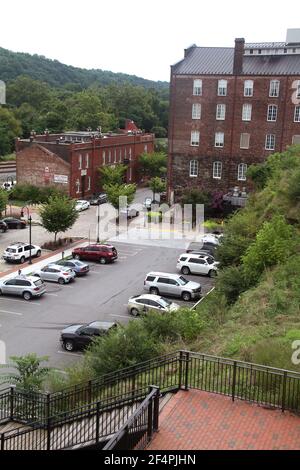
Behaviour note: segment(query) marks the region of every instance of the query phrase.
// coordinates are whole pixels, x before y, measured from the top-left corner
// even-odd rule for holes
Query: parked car
[[[8,230],[8,226],[7,225],[4,221],[5,220],[0,220],[0,230],[3,234],[4,233]]]
[[[207,251],[206,252],[214,257],[216,252],[216,248],[217,248],[215,244],[199,242],[191,242],[189,246],[186,251],[188,253],[203,251]]]
[[[99,195],[92,198],[91,199],[89,202],[91,203],[89,204],[93,206],[96,205],[100,205],[108,202],[107,194],[105,193],[100,193]]]
[[[149,211],[151,210],[153,205],[158,205],[159,207],[160,203],[161,202],[154,200],[153,201],[151,197],[147,197],[144,202],[144,207]]]
[[[216,261],[214,256],[210,254],[211,253],[207,250],[200,250],[198,251],[193,251],[190,253],[188,254],[198,255],[207,256],[211,258],[214,262]]]
[[[173,296],[181,298],[186,301],[191,301],[189,300],[200,298],[201,296],[202,289],[200,284],[187,280],[182,276],[176,274],[162,273],[152,272],[147,275],[144,284],[144,289],[154,295],[159,295],[164,294],[168,296]]]
[[[3,220],[6,224],[9,230],[10,229],[25,229],[27,225],[25,221],[23,220],[11,217],[7,217],[9,218],[4,218]]]
[[[2,189],[7,190],[5,191],[9,191],[13,189],[14,185],[16,185],[16,181],[12,182],[13,181],[7,181],[5,182],[1,185]]]
[[[72,253],[73,258],[79,260],[86,260],[97,261],[103,264],[114,262],[118,258],[118,254],[116,248],[111,245],[107,245],[96,244],[83,247],[75,248]]]
[[[133,207],[128,207],[120,210],[120,215],[125,216],[129,219],[135,218],[139,216],[139,211]]]
[[[111,329],[116,327],[118,325],[116,323],[102,322],[97,321],[89,324],[80,324],[72,325],[66,328],[62,331],[60,341],[64,349],[70,352],[77,350],[85,349],[87,347],[92,343],[93,339],[108,333]]]
[[[46,287],[43,281],[34,276],[26,276],[21,275],[4,281],[0,281],[0,295],[8,295],[21,296],[27,301],[31,300],[34,297],[41,297],[46,291]]]
[[[75,207],[76,211],[80,212],[86,210],[90,208],[90,203],[88,201],[84,200],[77,200],[76,205]]]
[[[3,254],[3,260],[10,262],[20,262],[22,265],[30,256],[30,248],[31,250],[31,256],[37,258],[41,256],[41,248],[35,245],[31,245],[21,242],[17,242],[7,247]]]
[[[90,269],[89,265],[78,260],[61,260],[55,263],[57,264],[57,265],[66,267],[72,269],[75,273],[77,277],[87,275]]]
[[[212,277],[216,277],[218,269],[219,263],[214,261],[210,256],[199,255],[191,254],[184,254],[179,257],[177,264],[177,268],[181,273],[185,275],[194,274],[198,274]]]
[[[76,276],[75,272],[71,269],[66,267],[55,264],[50,264],[40,270],[34,272],[34,275],[40,277],[44,281],[56,282],[62,285],[70,282],[74,280]]]
[[[162,312],[167,312],[179,310],[180,306],[175,303],[173,303],[163,297],[149,294],[145,295],[140,295],[131,297],[128,302],[128,311],[131,315],[136,316],[147,313],[150,310],[154,310]]]

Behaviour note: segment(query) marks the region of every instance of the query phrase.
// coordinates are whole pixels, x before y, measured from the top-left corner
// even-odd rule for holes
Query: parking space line
[[[123,315],[118,315],[110,314],[109,316],[113,317],[122,318],[127,318],[125,319],[131,318],[131,317]]]
[[[19,300],[5,297],[5,300],[4,298],[2,299],[6,301],[13,302],[22,303],[24,305],[29,305],[29,302],[23,300]],[[39,306],[42,304],[34,301],[32,302],[30,302],[30,306]]]
[[[48,293],[46,292],[44,295],[48,296],[59,297],[58,294]]]
[[[74,353],[70,353],[62,351],[57,351],[57,355],[58,354],[66,355],[71,356],[69,355],[73,356],[82,357],[82,355],[80,354]]]
[[[21,313],[8,311],[4,310],[0,310],[0,313],[8,314],[18,316],[23,316],[23,314]]]

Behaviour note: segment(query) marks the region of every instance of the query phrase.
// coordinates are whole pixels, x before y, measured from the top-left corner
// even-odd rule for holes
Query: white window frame
[[[226,105],[224,104],[217,104],[216,113],[216,120],[225,120],[226,118]]]
[[[133,160],[132,159],[132,149],[130,146],[129,151],[129,161]]]
[[[86,156],[86,169],[89,169],[89,153],[87,153]]]
[[[108,155],[108,163],[111,164],[111,150],[109,150]]]
[[[80,179],[77,179],[75,184],[76,188],[76,194],[79,194],[80,192]]]
[[[220,79],[222,80],[218,80],[218,96],[227,96],[227,92],[228,84],[227,80],[226,80]]]
[[[148,153],[148,146],[147,143],[144,147],[144,153]]]
[[[298,106],[295,106],[294,118],[294,122],[299,123],[300,121],[300,105],[296,105]]]
[[[89,175],[87,179],[88,180],[88,184],[87,191],[90,191],[91,189],[91,178]]]
[[[273,134],[268,134],[266,135],[265,146],[265,150],[275,150],[276,140],[276,136]]]
[[[243,149],[249,149],[250,145],[250,133],[241,133],[240,138],[240,148]],[[247,147],[245,144],[244,146],[242,145],[244,137],[246,139],[247,139],[248,143]],[[245,137],[246,136],[248,137]]]
[[[121,164],[122,160],[122,150],[120,147],[119,154],[119,161]]]
[[[242,120],[248,122],[250,122],[252,119],[252,104],[250,103],[245,103],[244,105],[243,103],[242,116]]]
[[[102,156],[103,162],[103,166],[107,165],[106,164],[106,153],[107,152],[103,151]]]
[[[278,113],[278,106],[273,104],[269,105],[268,106],[267,121],[270,122],[275,122],[277,121]],[[273,111],[276,110],[276,112]]]
[[[201,108],[201,104],[199,103],[194,103],[192,106],[192,119],[195,120],[200,120],[201,118],[201,113],[202,109]]]
[[[274,98],[279,97],[280,91],[280,81],[278,80],[271,80],[270,82],[269,97],[270,97]]]
[[[83,164],[82,158],[82,154],[79,154],[78,159],[79,160],[78,165],[78,169],[81,170],[82,168],[82,162]]]
[[[195,79],[193,82],[193,95],[196,96],[202,96],[202,89],[203,83],[201,79]]]
[[[238,166],[238,171],[237,180],[240,181],[246,181],[247,179],[246,175],[248,167],[247,168],[247,164],[243,163],[240,163]]]
[[[244,83],[244,97],[253,97],[254,93],[254,81],[252,80],[246,80]]]
[[[198,131],[191,131],[191,140],[190,145],[194,147],[199,147],[200,143],[200,132]]]
[[[300,135],[294,135],[292,139],[292,145],[300,145],[300,139]],[[298,143],[294,141],[297,140],[299,141]]]
[[[131,183],[132,179],[132,169],[130,166],[129,171],[129,180]]]
[[[194,178],[198,177],[199,171],[199,164],[198,160],[191,160],[190,163],[189,176],[193,178]]]
[[[114,163],[117,163],[117,151],[118,150],[114,149]]]
[[[224,148],[225,139],[225,135],[224,132],[216,132],[215,135],[215,147],[218,148]]]
[[[213,179],[216,179],[221,180],[222,178],[222,162],[218,161],[214,161],[216,162],[213,162]]]
[[[296,97],[299,98],[300,98],[300,80],[298,80],[297,86]]]

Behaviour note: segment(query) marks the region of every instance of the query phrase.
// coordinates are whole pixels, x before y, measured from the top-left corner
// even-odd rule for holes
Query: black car
[[[216,253],[216,250],[217,246],[212,243],[206,242],[205,243],[201,242],[191,242],[186,252],[187,253],[204,252],[214,257]]]
[[[107,194],[103,193],[102,193],[97,196],[92,198],[89,202],[90,202],[90,205],[100,205],[108,202]]]
[[[75,350],[81,350],[86,348],[92,343],[93,339],[108,333],[111,329],[116,327],[118,324],[114,323],[96,321],[89,324],[80,324],[72,325],[63,330],[61,334],[61,339],[60,339],[62,346],[66,351],[71,352]]]
[[[25,221],[23,220],[11,217],[9,217],[2,220],[5,222],[9,230],[10,229],[25,229],[26,227],[27,226]]]
[[[78,260],[61,260],[55,263],[55,264],[66,267],[71,269],[75,272],[77,277],[84,276],[88,274],[90,269],[89,265]]]
[[[3,220],[0,220],[0,230],[3,234],[4,233],[8,230],[8,226],[7,225]]]

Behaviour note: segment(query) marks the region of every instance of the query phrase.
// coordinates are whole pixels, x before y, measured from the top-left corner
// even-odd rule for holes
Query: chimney
[[[235,42],[234,56],[233,73],[235,75],[241,75],[243,72],[243,62],[245,43],[245,39],[243,38],[238,38],[234,40],[236,41]]]
[[[190,51],[191,53],[193,49],[197,48],[197,46],[198,45],[194,44],[190,46],[186,49],[184,49],[184,58],[186,58],[190,53]]]

